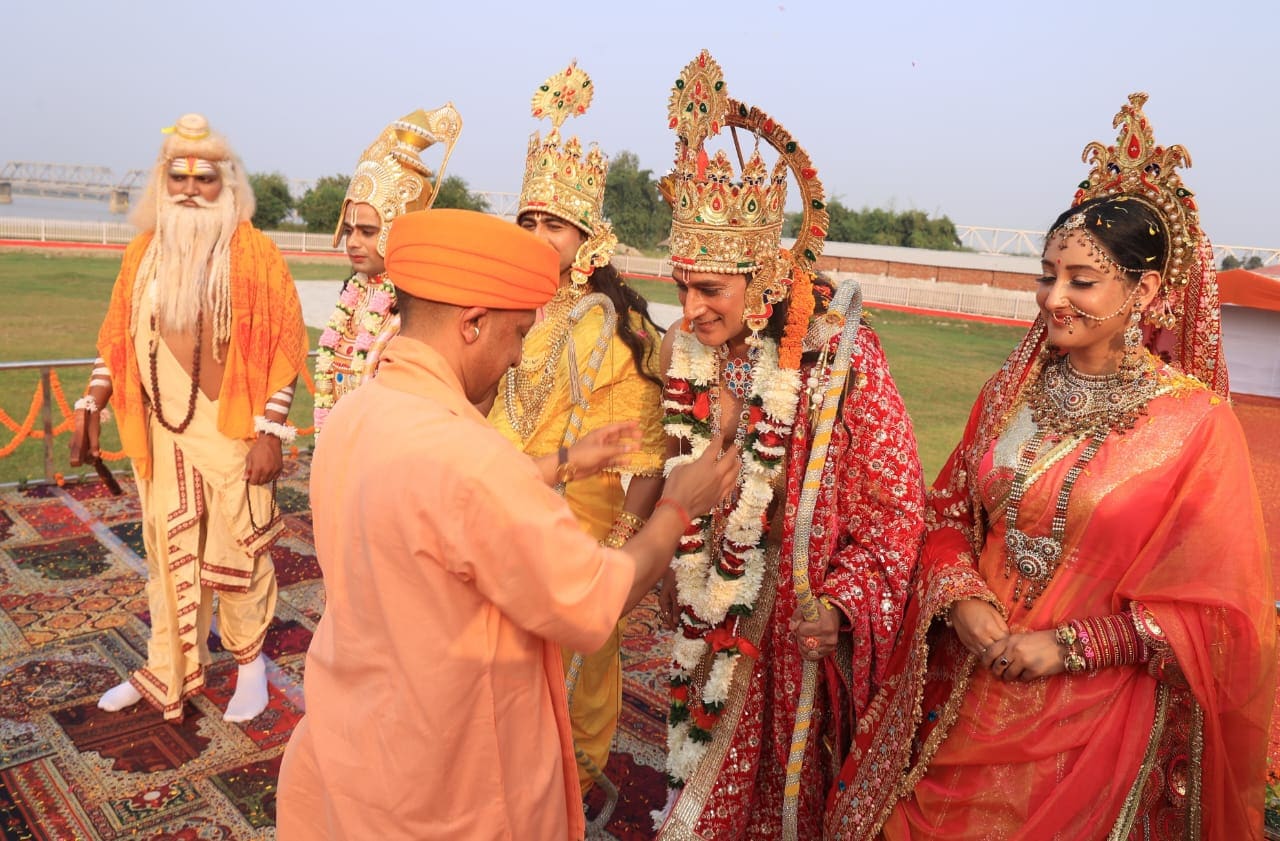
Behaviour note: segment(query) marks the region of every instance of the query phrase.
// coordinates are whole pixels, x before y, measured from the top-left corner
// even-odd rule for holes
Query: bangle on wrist
[[[558,451],[558,460],[555,475],[557,485],[564,485],[575,478],[577,470],[576,466],[569,461],[568,447],[560,447]]]
[[[664,496],[658,500],[655,506],[655,511],[659,508],[665,506],[670,507],[680,518],[683,524],[683,531],[687,532],[691,528],[693,521],[686,509],[677,501],[669,497]]]
[[[1055,631],[1056,640],[1067,648],[1067,653],[1064,659],[1064,665],[1067,673],[1074,674],[1084,671],[1089,664],[1081,652],[1081,638],[1075,623],[1067,623],[1058,627]]]
[[[256,433],[270,435],[277,438],[284,445],[290,445],[294,443],[297,433],[296,427],[285,423],[279,423],[271,421],[264,416],[255,416],[254,421],[254,429]]]

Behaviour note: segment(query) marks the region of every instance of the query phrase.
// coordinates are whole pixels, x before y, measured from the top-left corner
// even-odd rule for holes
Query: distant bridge
[[[110,201],[112,212],[123,212],[128,209],[130,193],[141,188],[148,172],[144,170],[129,170],[123,177],[117,178],[109,167],[21,161],[8,161],[0,170],[0,203],[10,203],[14,195],[105,201]]]

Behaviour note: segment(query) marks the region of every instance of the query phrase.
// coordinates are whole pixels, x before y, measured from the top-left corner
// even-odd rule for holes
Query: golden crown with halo
[[[352,204],[365,203],[373,207],[381,220],[381,229],[377,243],[377,252],[384,257],[387,238],[391,224],[396,217],[413,211],[429,209],[435,200],[447,164],[462,128],[461,116],[451,102],[433,111],[417,110],[390,124],[363,153],[348,186],[333,241],[336,247],[340,241],[348,209]],[[422,152],[436,143],[444,143],[444,157],[435,178],[420,156]]]
[[[669,125],[677,134],[674,170],[659,181],[659,189],[673,210],[670,245],[672,265],[693,271],[753,275],[748,289],[746,317],[753,329],[759,329],[772,313],[772,305],[787,297],[792,268],[812,270],[820,254],[828,226],[824,190],[807,154],[779,123],[757,107],[750,107],[729,97],[720,66],[705,49],[679,73],[669,101]],[[732,135],[741,167],[741,179],[735,182],[732,162],[723,149],[708,157],[704,144],[724,128],[749,130],[756,142],[750,156],[743,160],[736,132]],[[785,209],[788,169],[797,180],[803,202],[803,219],[790,252],[779,253]],[[760,154],[760,140],[774,148],[780,156],[770,170]]]
[[[577,136],[561,142],[560,127],[569,116],[581,116],[590,105],[594,91],[590,77],[574,63],[545,81],[534,94],[531,105],[532,116],[551,120],[553,127],[543,138],[536,131],[530,138],[517,215],[530,211],[548,212],[567,221],[591,235],[601,221],[608,162],[604,154],[593,144],[584,155]]]

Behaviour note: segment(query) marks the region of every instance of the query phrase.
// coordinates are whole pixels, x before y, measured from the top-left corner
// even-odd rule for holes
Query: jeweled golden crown
[[[430,208],[434,201],[449,158],[462,128],[461,116],[451,102],[433,111],[417,110],[390,124],[363,153],[348,186],[334,236],[334,246],[338,245],[348,209],[354,203],[366,203],[373,207],[381,219],[381,229],[377,245],[378,254],[385,256],[385,246],[391,224],[396,217],[411,212]],[[421,159],[421,153],[436,143],[444,143],[444,158],[435,177]]]
[[[575,62],[546,80],[533,95],[531,109],[534,117],[550,119],[554,128],[543,138],[536,131],[530,138],[517,216],[529,210],[547,212],[565,220],[591,235],[601,219],[608,163],[604,154],[593,144],[584,155],[577,136],[561,142],[560,127],[569,116],[581,116],[590,105],[594,91],[590,78]]]
[[[733,166],[723,149],[708,157],[703,144],[729,123],[732,106],[720,66],[705,49],[678,76],[669,101],[669,125],[678,135],[674,171],[662,179],[659,186],[673,211],[670,245],[672,263],[711,272],[752,273],[778,254],[784,215],[787,162],[780,158],[770,173],[756,148],[742,165],[741,180],[735,180]]]
[[[1078,185],[1072,206],[1094,198],[1111,195],[1129,195],[1146,199],[1165,218],[1168,228],[1169,258],[1163,282],[1176,290],[1187,284],[1189,270],[1197,258],[1197,249],[1203,236],[1194,194],[1183,186],[1177,168],[1191,166],[1190,154],[1180,145],[1164,147],[1155,143],[1153,132],[1142,109],[1149,95],[1138,91],[1129,95],[1128,102],[1115,116],[1112,127],[1121,129],[1116,143],[1108,146],[1096,141],[1085,146],[1082,157],[1091,167],[1088,177]]]

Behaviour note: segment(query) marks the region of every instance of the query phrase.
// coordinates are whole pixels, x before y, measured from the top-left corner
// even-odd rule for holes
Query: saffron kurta
[[[623,508],[625,493],[619,473],[648,476],[661,475],[666,446],[661,421],[661,396],[658,384],[639,375],[630,350],[614,331],[606,337],[607,345],[589,392],[582,392],[589,404],[582,414],[581,436],[606,425],[627,420],[638,421],[642,435],[639,451],[630,455],[624,466],[566,484],[565,499],[585,532],[602,541]],[[600,770],[606,765],[622,704],[622,672],[619,654],[622,625],[601,649],[585,657],[573,695],[571,711],[575,744]],[[517,401],[509,406],[506,397],[507,377],[502,382],[489,419],[501,433],[532,457],[555,453],[564,442],[572,408],[567,346],[554,363],[555,380],[536,423],[529,424],[529,437],[523,440],[508,412],[529,411]],[[603,335],[604,319],[601,308],[592,308],[571,327],[575,364],[580,376],[588,372],[590,359]],[[554,321],[544,319],[524,339],[522,354],[528,360],[544,360],[555,337],[549,334]],[[635,333],[656,329],[633,311],[631,325]],[[659,366],[656,340],[645,364],[657,376]],[[593,775],[580,765],[578,774],[584,790],[592,784]],[[566,673],[576,652],[568,648],[563,654]]]
[[[627,554],[601,547],[580,529],[564,501],[540,480],[532,461],[515,449],[468,402],[458,381],[439,354],[421,342],[399,335],[388,345],[377,378],[343,399],[330,416],[313,463],[311,485],[317,549],[326,584],[327,604],[306,659],[306,714],[290,741],[281,772],[277,830],[282,841],[360,838],[398,839],[581,838],[584,829],[565,698],[559,646],[594,651],[612,634],[636,571]]]

